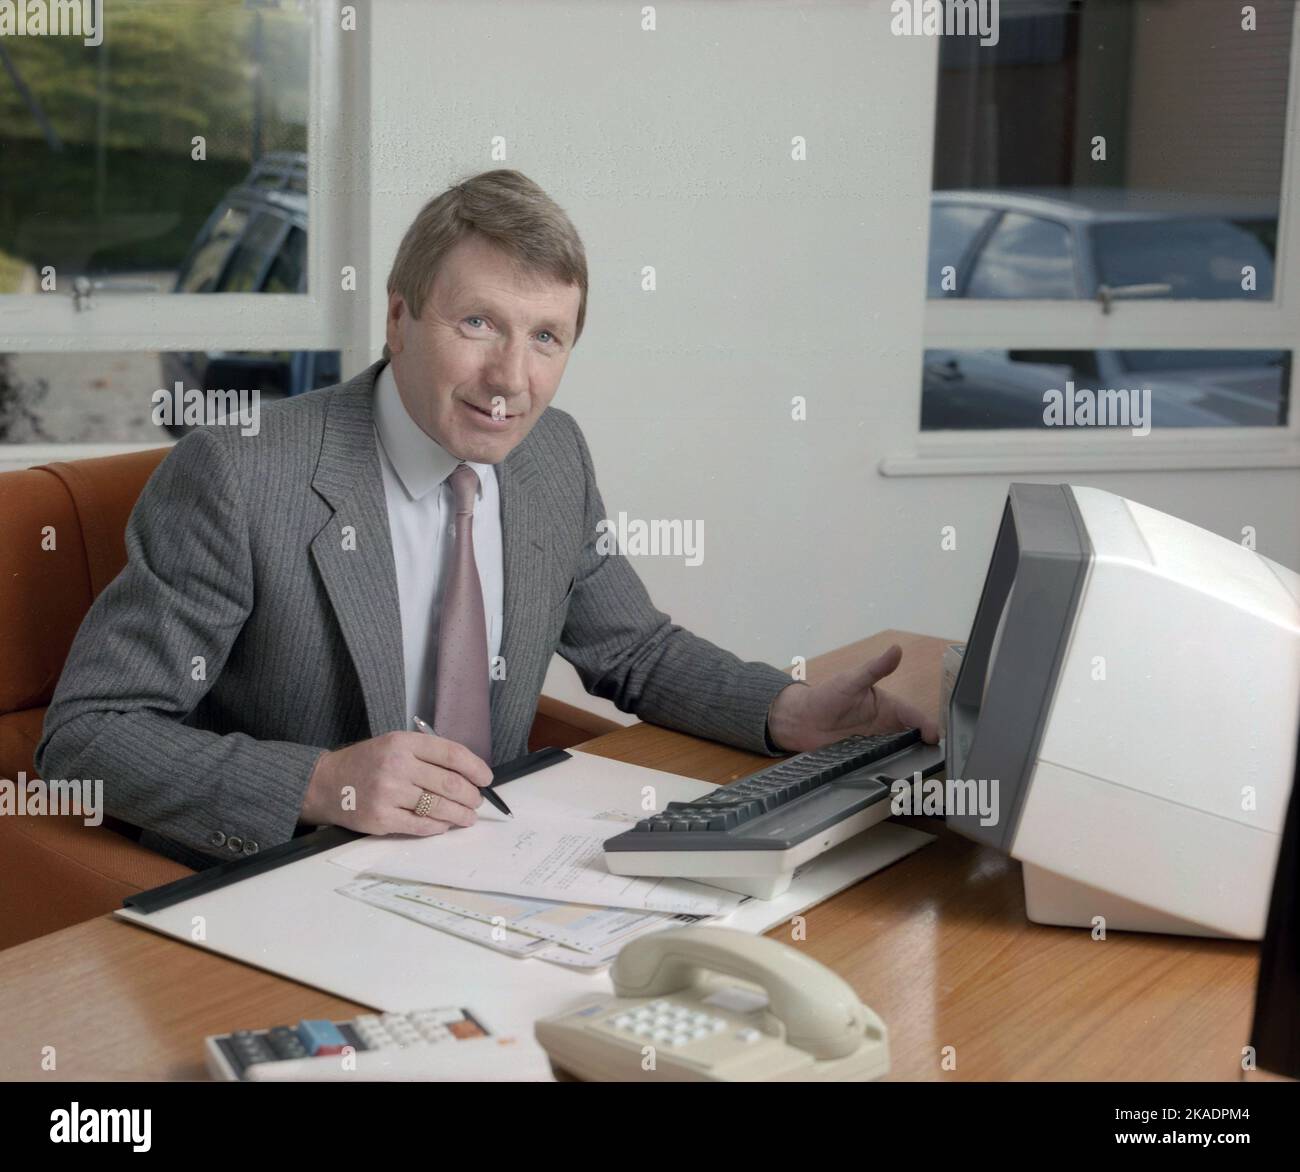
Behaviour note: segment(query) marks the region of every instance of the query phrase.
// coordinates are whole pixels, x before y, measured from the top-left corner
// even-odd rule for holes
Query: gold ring
[[[417,817],[427,817],[435,799],[436,794],[423,789],[422,794],[416,805],[414,812]]]

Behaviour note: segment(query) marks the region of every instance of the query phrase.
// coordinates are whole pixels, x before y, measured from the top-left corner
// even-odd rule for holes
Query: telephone
[[[537,1021],[534,1034],[556,1068],[592,1081],[865,1081],[882,1077],[889,1069],[887,1029],[842,978],[794,949],[772,939],[718,926],[696,926],[657,932],[630,942],[618,955],[610,972],[616,994],[590,997],[572,1010]]]

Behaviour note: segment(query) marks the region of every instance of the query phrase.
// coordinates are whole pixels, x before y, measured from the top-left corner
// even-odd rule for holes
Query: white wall
[[[370,29],[371,75],[369,322],[372,354],[380,352],[385,276],[401,234],[420,204],[459,177],[497,166],[516,167],[537,181],[566,209],[584,237],[592,276],[587,323],[555,403],[576,415],[591,444],[608,513],[704,521],[706,559],[697,569],[664,558],[636,563],[656,603],[682,624],[742,655],[784,666],[890,626],[964,638],[971,619],[1010,476],[882,477],[878,461],[914,446],[921,353],[935,68],[934,41],[890,36],[888,2],[657,4],[658,31],[642,32],[637,3],[501,3],[376,0]],[[1300,565],[1300,473],[1286,470],[1078,474],[1068,478],[1115,491],[1237,539],[1244,524],[1257,528],[1259,550],[1291,566]],[[587,698],[570,668],[557,659],[547,692],[615,716],[612,707]],[[809,422],[790,421],[790,399],[807,395]],[[641,266],[656,266],[658,291],[640,289]],[[789,158],[794,135],[807,137],[807,162]],[[939,547],[943,525],[956,526],[957,550]],[[488,153],[497,135],[507,140],[504,162]]]

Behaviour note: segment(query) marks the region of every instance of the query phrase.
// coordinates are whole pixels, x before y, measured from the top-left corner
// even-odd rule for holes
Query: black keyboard
[[[877,770],[870,768],[921,740],[918,728],[897,733],[851,737],[789,759],[690,802],[671,802],[664,810],[638,822],[635,827],[603,843],[608,852],[670,850],[787,849],[835,824],[858,809],[888,797],[889,784],[876,780]]]

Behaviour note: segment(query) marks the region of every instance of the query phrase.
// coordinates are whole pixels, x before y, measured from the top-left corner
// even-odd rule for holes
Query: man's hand
[[[768,734],[775,745],[789,752],[809,751],[851,735],[895,732],[917,726],[926,742],[938,742],[937,720],[914,705],[876,686],[877,682],[895,670],[901,661],[902,653],[899,645],[893,645],[883,654],[859,667],[846,670],[815,686],[793,685],[782,690],[771,704],[768,716]]]
[[[299,818],[310,825],[335,824],[369,834],[401,833],[422,836],[441,834],[454,826],[470,826],[478,819],[474,811],[483,801],[480,789],[492,783],[492,772],[488,765],[460,743],[424,733],[397,731],[328,752],[316,762]],[[427,816],[416,816],[413,811],[425,790],[436,796]]]

